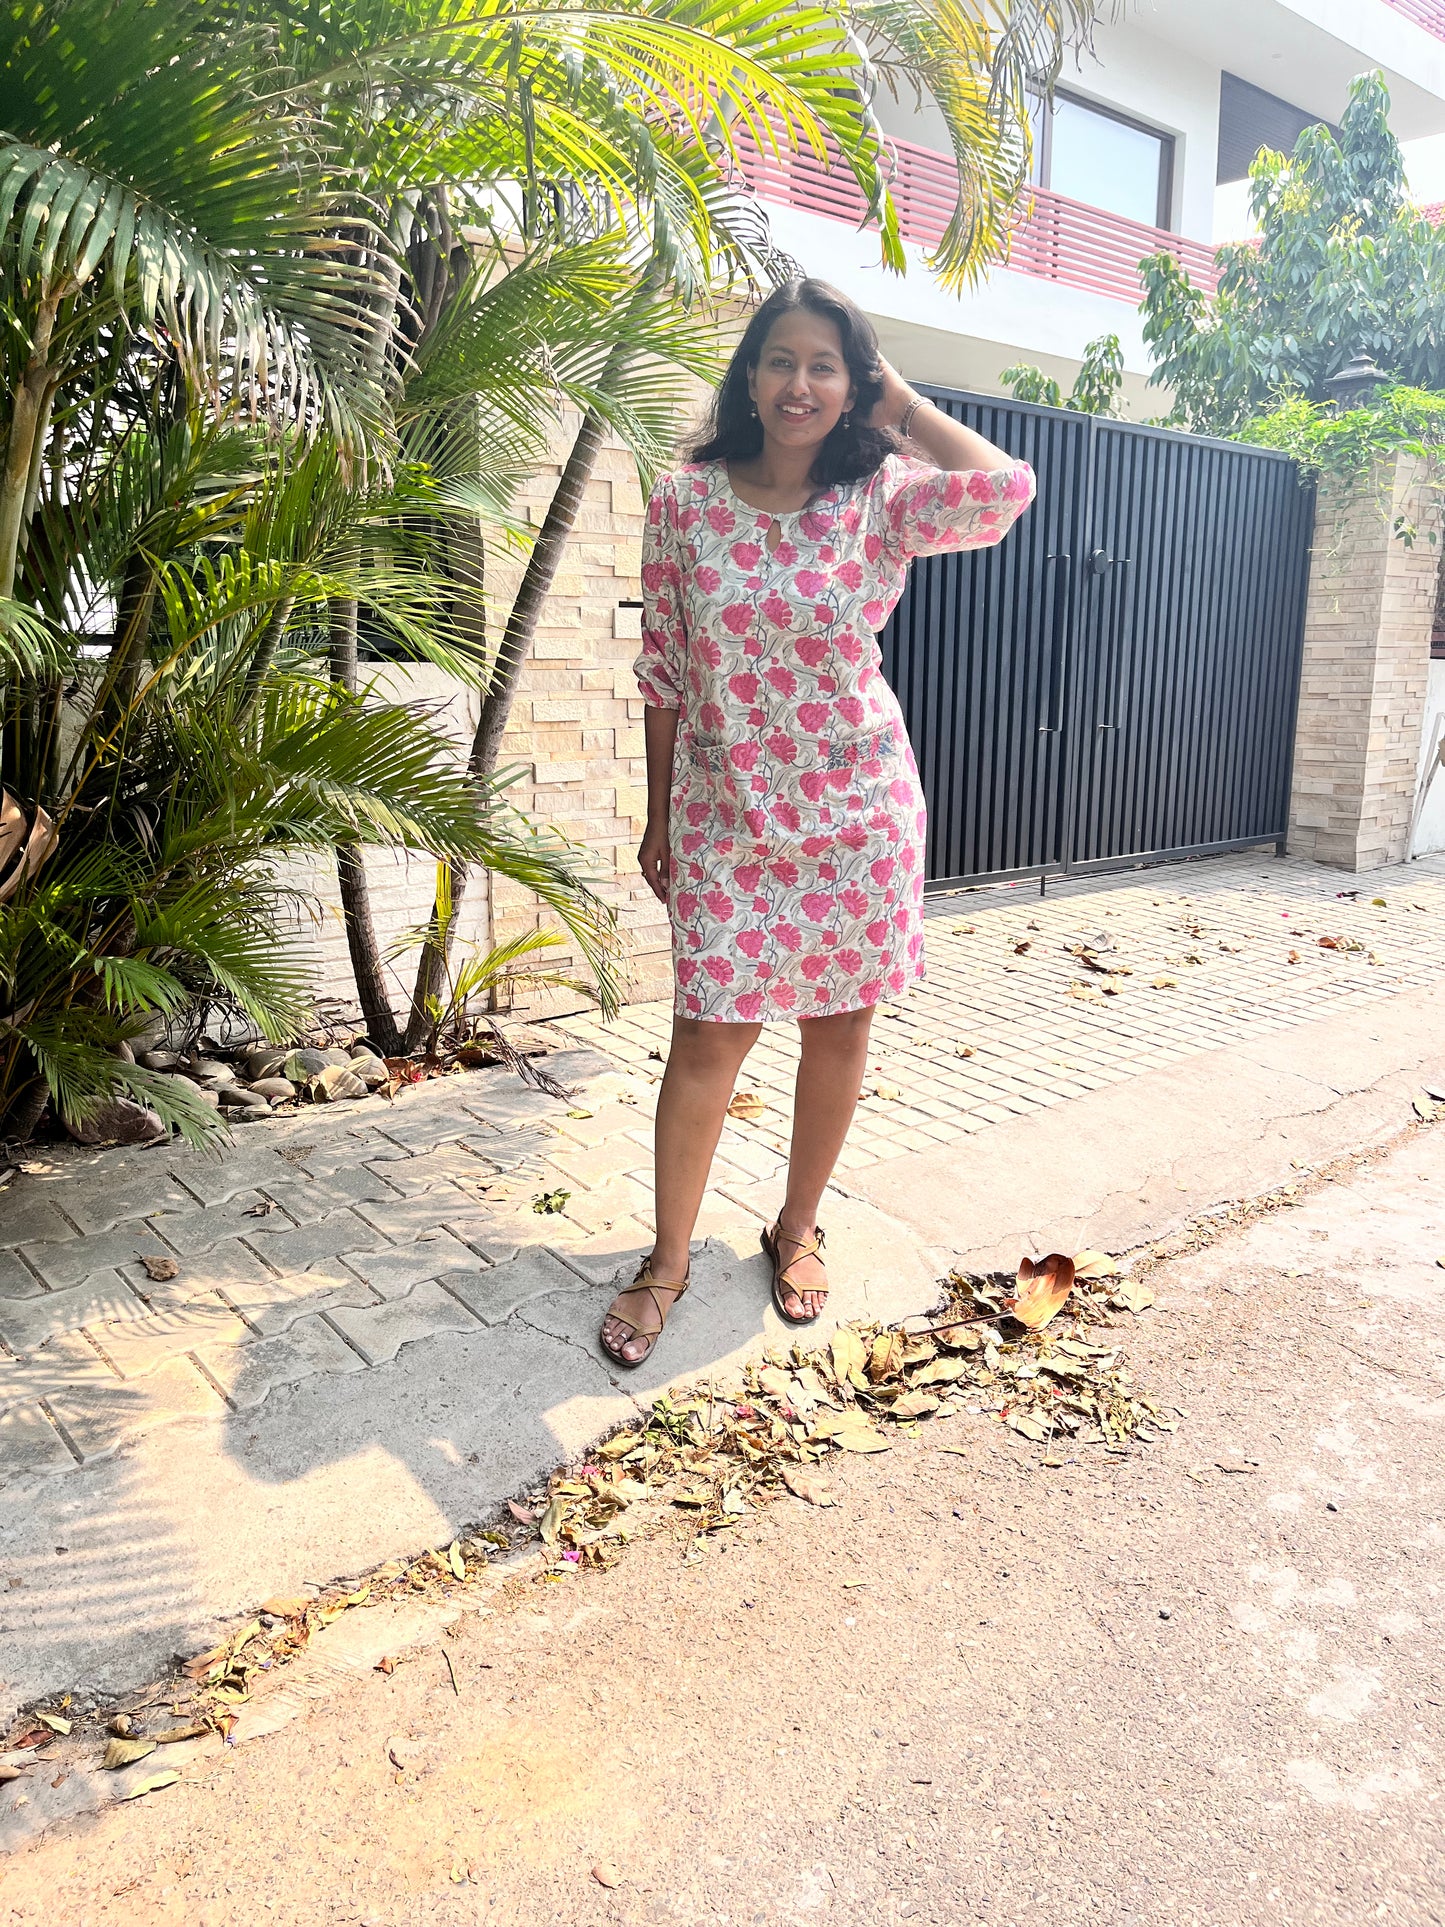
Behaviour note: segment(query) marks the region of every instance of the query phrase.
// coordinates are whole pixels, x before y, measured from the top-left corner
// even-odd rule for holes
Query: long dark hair
[[[877,334],[868,318],[849,297],[823,280],[793,279],[770,294],[754,314],[715,393],[707,420],[690,453],[694,461],[747,461],[763,450],[763,428],[755,413],[748,385],[749,374],[758,366],[770,329],[785,315],[801,309],[834,323],[856,398],[849,415],[838,422],[819,448],[811,470],[813,482],[821,488],[870,477],[899,443],[892,430],[871,427],[869,419],[884,390]]]

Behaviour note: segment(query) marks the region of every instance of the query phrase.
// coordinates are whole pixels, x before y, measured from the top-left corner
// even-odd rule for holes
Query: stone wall
[[[1313,544],[1295,751],[1289,851],[1346,869],[1359,870],[1405,861],[1418,768],[1439,555],[1440,505],[1413,458],[1402,456],[1385,465],[1367,482],[1350,487],[1328,479],[1321,485]]]

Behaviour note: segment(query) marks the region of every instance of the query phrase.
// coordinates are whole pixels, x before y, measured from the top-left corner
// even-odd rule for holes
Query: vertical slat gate
[[[1285,833],[1313,501],[1293,465],[1272,452],[1017,403],[931,390],[941,407],[1035,466],[1040,490],[1034,507],[998,549],[916,563],[909,589],[882,637],[884,668],[900,697],[930,805],[928,877],[933,886],[1089,869],[1282,840]]]
[[[881,637],[885,673],[898,694],[929,802],[928,878],[933,882],[1040,873],[1060,866],[1066,646],[1078,576],[1071,545],[1077,505],[1087,490],[1088,422],[1081,416],[930,391],[949,412],[1028,461],[1049,484],[1005,542],[993,549],[916,564],[900,607]]]

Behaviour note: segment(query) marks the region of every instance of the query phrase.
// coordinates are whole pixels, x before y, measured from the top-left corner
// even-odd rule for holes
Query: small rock
[[[384,1054],[368,1039],[363,1037],[353,1040],[349,1048],[351,1058],[355,1059],[360,1056],[374,1056],[379,1058]]]
[[[339,1045],[328,1046],[321,1050],[320,1054],[327,1065],[346,1066],[350,1064],[351,1058],[351,1051]]]
[[[622,1876],[614,1864],[607,1861],[599,1861],[592,1868],[591,1877],[599,1885],[608,1889],[615,1889],[621,1884]]]
[[[246,1088],[273,1102],[289,1101],[297,1096],[296,1088],[285,1078],[278,1075],[258,1077],[251,1080]]]
[[[270,1111],[270,1102],[264,1094],[233,1084],[223,1084],[216,1087],[216,1092],[220,1106],[228,1110],[245,1110]]]
[[[1173,1614],[1170,1607],[1162,1606],[1158,1609],[1160,1620],[1169,1620]]]
[[[384,1062],[377,1056],[367,1053],[358,1053],[353,1055],[349,1061],[349,1067],[365,1084],[370,1089],[375,1089],[388,1081],[390,1075]]]
[[[255,1084],[264,1079],[272,1079],[281,1073],[282,1067],[290,1053],[289,1048],[284,1046],[271,1046],[249,1050],[243,1058],[242,1067],[248,1082]]]
[[[177,1072],[182,1066],[183,1060],[179,1054],[173,1051],[164,1049],[148,1049],[140,1052],[135,1060],[142,1067],[157,1073]]]
[[[1326,1500],[1326,1509],[1332,1512],[1339,1512],[1339,1507],[1335,1500]]]
[[[136,1060],[135,1052],[129,1042],[123,1039],[118,1041],[115,1047],[115,1054],[123,1062],[134,1064]]]
[[[287,1054],[281,1066],[281,1074],[296,1084],[304,1083],[328,1067],[329,1060],[321,1051],[310,1047],[301,1047]]]
[[[230,1084],[234,1082],[236,1074],[234,1067],[224,1061],[199,1056],[190,1058],[182,1067],[188,1075],[200,1082],[212,1084]]]
[[[67,1127],[75,1141],[88,1145],[109,1144],[146,1145],[168,1137],[168,1128],[155,1112],[127,1098],[119,1097],[103,1102],[82,1125]]]

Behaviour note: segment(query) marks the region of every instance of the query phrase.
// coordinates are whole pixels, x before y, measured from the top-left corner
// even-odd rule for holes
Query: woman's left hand
[[[883,393],[872,414],[871,425],[875,428],[898,427],[907,408],[916,397],[915,392],[886,359],[880,359],[883,381]]]

